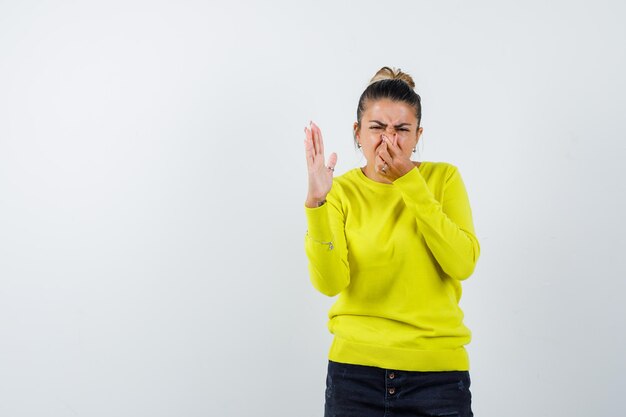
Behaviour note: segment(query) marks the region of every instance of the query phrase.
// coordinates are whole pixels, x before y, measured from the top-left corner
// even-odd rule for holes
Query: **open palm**
[[[333,171],[337,161],[337,153],[332,153],[329,158],[328,165],[325,165],[324,148],[321,130],[315,123],[311,122],[309,128],[305,127],[305,138],[304,143],[307,163],[309,188],[307,198],[307,202],[318,201],[323,201],[332,187]]]

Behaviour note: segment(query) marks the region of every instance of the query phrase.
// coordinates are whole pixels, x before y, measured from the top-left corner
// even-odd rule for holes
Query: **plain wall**
[[[623,1],[563,1],[227,2],[120,0],[116,1],[0,1],[0,416],[129,416],[322,416],[329,335],[325,322],[332,299],[316,292],[310,283],[304,250],[306,175],[302,128],[312,118],[323,130],[327,154],[338,152],[337,176],[366,162],[351,142],[357,100],[372,75],[382,66],[396,66],[413,75],[422,99],[424,133],[415,160],[445,161],[458,166],[468,191],[482,253],[473,276],[465,281],[461,305],[474,338],[469,345],[474,415],[484,417],[619,415],[622,402],[626,309],[621,301],[626,290],[624,198],[626,33]]]

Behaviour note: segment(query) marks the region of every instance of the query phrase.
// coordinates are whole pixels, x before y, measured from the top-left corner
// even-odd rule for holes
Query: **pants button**
[[[391,389],[390,387],[388,391],[389,393],[391,395],[395,394],[395,388],[392,387]]]
[[[394,374],[393,372],[389,374],[389,379],[394,379],[395,377],[395,372]]]

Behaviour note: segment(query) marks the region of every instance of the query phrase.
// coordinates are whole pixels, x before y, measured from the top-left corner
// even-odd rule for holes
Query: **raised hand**
[[[317,207],[319,203],[324,201],[332,186],[333,173],[337,160],[337,153],[332,153],[329,158],[328,165],[325,164],[323,139],[321,131],[315,123],[310,122],[310,126],[305,128],[305,138],[304,142],[308,173],[308,190],[307,199],[305,203],[306,207]]]

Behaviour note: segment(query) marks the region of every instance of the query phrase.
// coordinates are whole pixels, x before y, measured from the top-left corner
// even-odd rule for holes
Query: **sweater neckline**
[[[355,168],[357,172],[357,176],[364,182],[374,187],[381,189],[389,189],[393,188],[394,184],[392,183],[389,184],[376,181],[366,176],[360,167]],[[421,172],[424,165],[430,163],[426,161],[421,161],[420,165],[416,167]]]

